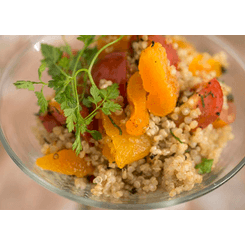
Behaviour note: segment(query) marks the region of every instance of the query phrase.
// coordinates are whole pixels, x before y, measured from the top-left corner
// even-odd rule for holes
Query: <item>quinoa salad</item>
[[[201,53],[182,36],[142,35],[118,36],[92,36],[82,35],[77,38],[81,43],[81,50],[75,50],[64,40],[64,45],[59,47],[46,44],[41,44],[42,60],[38,71],[39,81],[16,81],[15,86],[19,89],[27,89],[35,92],[40,110],[36,115],[37,123],[34,132],[42,147],[41,151],[44,156],[36,159],[36,165],[44,171],[51,171],[74,177],[74,185],[80,189],[90,188],[92,195],[117,198],[128,197],[135,194],[141,195],[161,190],[173,197],[182,192],[191,190],[195,185],[202,183],[204,175],[211,172],[219,162],[220,156],[228,141],[233,139],[231,123],[235,121],[235,109],[232,88],[228,86],[222,78],[222,74],[229,71],[225,52],[220,52],[215,54]],[[54,90],[53,96],[44,96],[43,89],[46,85]],[[42,74],[46,70],[50,76],[50,81],[42,81]]]

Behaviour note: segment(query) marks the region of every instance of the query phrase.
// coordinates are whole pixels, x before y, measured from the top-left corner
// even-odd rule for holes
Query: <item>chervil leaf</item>
[[[110,86],[108,86],[106,90],[107,90],[107,99],[115,99],[119,96],[119,92],[118,87],[119,87],[117,83],[115,83]]]
[[[95,130],[91,131],[89,131],[89,132],[95,140],[101,140],[102,138],[102,136],[100,132]]]
[[[210,173],[211,171],[211,170],[213,163],[214,160],[213,159],[209,159],[203,158],[201,163],[196,165],[195,168],[200,170],[199,171],[198,173],[201,174]]]
[[[85,60],[88,65],[90,64],[93,58],[98,51],[97,47],[93,47],[95,48],[89,48],[85,49],[83,54],[82,56]]]
[[[73,144],[73,145],[72,149],[75,150],[76,154],[78,155],[82,149],[81,140],[80,131],[79,127],[76,132],[76,138]]]
[[[24,81],[20,80],[14,83],[14,85],[15,85],[17,89],[28,89],[30,91],[34,91],[34,87],[35,88],[32,81]]]
[[[85,47],[86,46],[90,46],[89,45],[94,42],[95,35],[79,35],[79,37],[77,39],[83,42],[84,42]]]
[[[36,91],[35,93],[38,99],[38,104],[40,107],[40,113],[44,113],[46,112],[48,107],[48,103],[45,97],[44,96],[43,92],[41,90],[40,92]]]
[[[63,59],[62,57],[58,63],[59,66],[65,69],[69,68],[69,65],[70,61],[67,57],[63,57]]]
[[[90,89],[90,94],[92,95],[93,99],[93,103],[96,104],[102,100],[101,96],[100,95],[100,91],[97,87],[92,85]]]
[[[72,132],[74,130],[74,126],[77,121],[77,118],[75,113],[75,109],[73,108],[66,108],[68,109],[64,109],[64,113],[66,117],[66,121],[67,127],[69,132]]]
[[[88,98],[84,97],[82,100],[83,105],[84,105],[89,108],[92,107],[92,103],[91,102]]]
[[[79,51],[70,62],[70,64],[69,68],[72,72],[74,70],[76,62],[77,59],[80,54],[81,51]],[[77,63],[76,71],[82,68],[82,63],[80,62]]]
[[[43,71],[46,69],[47,65],[47,64],[44,59],[43,61],[42,59],[41,64],[38,70],[39,81],[40,80],[42,82],[41,78],[42,76]]]
[[[107,101],[103,104],[102,111],[104,114],[109,115],[112,113],[110,112],[114,112],[121,109],[121,106],[120,105],[115,103],[112,101],[109,100]]]
[[[45,44],[41,44],[41,50],[43,57],[44,55],[45,60],[49,60],[53,62],[54,63],[56,63],[61,57],[63,52],[58,48],[51,45]]]

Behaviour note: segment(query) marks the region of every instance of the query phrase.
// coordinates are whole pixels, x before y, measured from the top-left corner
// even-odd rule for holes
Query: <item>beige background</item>
[[[10,158],[0,143],[0,210],[46,210],[75,209],[82,208],[78,204],[55,194],[47,190],[32,180],[19,169]],[[228,209],[232,210],[237,209],[245,210],[245,168],[243,168],[237,175],[225,184],[216,190],[202,197],[187,203],[176,206],[168,209],[183,209],[187,210],[198,209]],[[18,48],[25,40],[27,36],[0,36],[0,73],[8,61],[18,49]],[[245,61],[245,36],[221,36],[232,45]]]

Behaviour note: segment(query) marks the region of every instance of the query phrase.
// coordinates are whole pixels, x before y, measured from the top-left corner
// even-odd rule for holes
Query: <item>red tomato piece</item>
[[[223,104],[223,93],[220,85],[216,78],[215,78],[210,81],[205,83],[201,83],[198,87],[194,96],[199,96],[200,98],[196,101],[198,101],[196,106],[200,109],[201,113],[201,115],[197,118],[198,124],[199,127],[204,128],[215,121],[219,116],[221,112]]]
[[[179,63],[179,58],[177,52],[173,47],[172,44],[167,44],[166,39],[166,38],[160,35],[149,35],[148,38],[151,42],[152,41],[160,43],[166,50],[168,60],[169,58],[170,64],[170,65],[174,65],[177,69],[178,61]]]
[[[65,125],[66,123],[66,118],[64,114],[63,110],[61,110],[60,104],[54,100],[51,100],[49,103],[49,110],[50,112],[53,116],[61,125]]]
[[[126,52],[115,52],[107,54],[103,59],[102,59],[98,61],[98,62],[94,67],[92,71],[92,75],[94,80],[97,85],[99,85],[99,81],[102,79],[110,80],[111,81],[118,84],[120,92],[123,97],[126,97],[126,92],[127,72],[127,65]]]
[[[54,115],[48,114],[44,115],[46,116],[39,116],[39,118],[41,121],[46,130],[50,133],[52,132],[53,128],[57,126],[61,126],[61,124],[52,116]]]

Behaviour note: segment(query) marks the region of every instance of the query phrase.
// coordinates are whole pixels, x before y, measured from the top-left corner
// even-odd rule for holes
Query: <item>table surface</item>
[[[8,155],[0,142],[0,210],[50,210],[73,209],[82,208],[78,204],[51,192],[39,185],[20,170],[14,163]],[[166,209],[177,210],[175,209],[184,210],[245,210],[245,168],[243,168],[235,177],[219,188],[204,196],[189,202]],[[22,43],[25,42],[26,36],[0,36],[0,72]],[[224,39],[232,44],[245,61],[245,36],[220,36]]]

